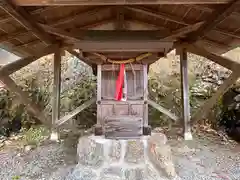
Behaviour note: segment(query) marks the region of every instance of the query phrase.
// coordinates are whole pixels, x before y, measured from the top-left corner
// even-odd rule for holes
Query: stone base
[[[129,140],[118,140],[106,139],[102,136],[93,136],[83,137],[79,139],[78,150],[78,164],[72,172],[67,179],[76,180],[159,180],[174,179],[177,177],[171,155],[171,149],[166,143],[167,137],[163,134],[158,133],[151,136],[144,136],[139,139]]]
[[[192,133],[190,132],[185,132],[184,135],[184,140],[188,140],[186,141],[190,140],[193,140]]]
[[[60,140],[58,132],[54,131],[52,131],[49,139],[52,141],[57,142],[59,142],[59,138]]]

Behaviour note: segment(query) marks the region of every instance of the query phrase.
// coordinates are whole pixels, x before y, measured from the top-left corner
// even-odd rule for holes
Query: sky
[[[0,66],[4,65],[5,64],[9,63],[16,60],[17,59],[19,59],[19,57],[13,54],[8,52],[3,49],[0,48]]]

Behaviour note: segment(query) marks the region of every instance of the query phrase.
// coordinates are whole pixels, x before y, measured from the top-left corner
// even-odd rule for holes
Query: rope
[[[114,60],[110,59],[103,55],[98,53],[94,53],[95,55],[99,57],[105,62],[107,62],[115,64],[123,64],[132,63],[136,61],[137,62],[142,60],[143,59],[148,57],[152,55],[152,53],[148,53],[142,54],[134,58],[132,58],[124,60]]]

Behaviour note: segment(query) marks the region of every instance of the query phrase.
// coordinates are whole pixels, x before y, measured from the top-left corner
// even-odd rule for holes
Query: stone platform
[[[114,140],[106,139],[100,136],[94,136],[80,137],[78,145],[78,165],[74,169],[71,174],[68,175],[67,179],[72,180],[156,180],[179,179],[176,174],[174,166],[172,159],[171,151],[170,147],[166,144],[167,140],[166,136],[163,134],[152,134],[152,136],[144,136],[139,139],[125,140]]]

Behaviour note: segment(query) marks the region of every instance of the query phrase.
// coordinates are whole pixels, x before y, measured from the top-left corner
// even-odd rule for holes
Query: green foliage
[[[49,130],[45,127],[41,126],[36,126],[34,127],[34,126],[32,127],[25,132],[24,133],[23,140],[26,145],[38,145],[44,140],[45,140],[46,136],[47,138],[49,134]]]
[[[12,180],[20,180],[20,176],[14,176],[13,175]]]

